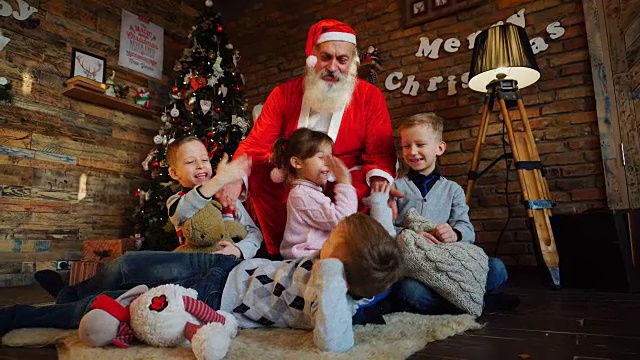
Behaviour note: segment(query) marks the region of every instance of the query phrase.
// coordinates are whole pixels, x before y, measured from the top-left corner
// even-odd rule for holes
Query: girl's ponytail
[[[273,146],[272,153],[270,159],[275,165],[275,168],[271,171],[270,176],[271,180],[275,183],[281,183],[285,181],[287,176],[288,170],[288,159],[286,158],[287,146],[289,144],[289,140],[283,137],[277,139]]]

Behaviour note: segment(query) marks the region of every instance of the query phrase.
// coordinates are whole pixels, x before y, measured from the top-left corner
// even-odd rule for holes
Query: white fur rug
[[[377,325],[355,326],[356,345],[346,353],[330,353],[318,351],[312,340],[312,332],[287,329],[261,329],[241,330],[233,341],[226,359],[248,359],[252,358],[271,359],[403,359],[420,350],[428,343],[482,327],[469,315],[424,316],[406,313],[397,313],[385,316],[388,325]],[[195,359],[190,348],[154,348],[137,343],[128,349],[121,349],[113,347],[99,348],[92,348],[82,345],[74,330],[40,329],[19,329],[6,334],[2,339],[2,345],[15,347],[30,346],[41,346],[57,343],[59,360],[67,360],[160,359]]]

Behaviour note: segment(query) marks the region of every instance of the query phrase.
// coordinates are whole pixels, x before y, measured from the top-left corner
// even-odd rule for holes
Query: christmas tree
[[[225,32],[220,13],[216,13],[212,8],[212,2],[208,0],[205,12],[198,18],[189,35],[189,46],[184,50],[183,55],[175,64],[174,69],[178,74],[169,97],[169,103],[161,117],[162,123],[158,134],[153,138],[154,146],[142,165],[150,173],[151,181],[147,189],[137,190],[136,195],[139,199],[139,206],[134,215],[136,237],[142,237],[142,249],[151,250],[172,250],[178,246],[177,236],[168,216],[166,202],[169,197],[180,190],[180,186],[169,177],[166,159],[166,147],[172,140],[185,136],[194,135],[201,139],[209,152],[210,159],[214,172],[223,154],[232,155],[240,142],[249,131],[250,123],[245,117],[246,101],[243,91],[244,78],[238,69],[239,51],[234,48]]]

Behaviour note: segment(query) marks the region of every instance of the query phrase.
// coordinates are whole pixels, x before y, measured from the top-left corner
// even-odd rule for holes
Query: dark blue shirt
[[[419,190],[423,198],[424,198],[434,185],[441,176],[437,170],[437,169],[428,175],[424,175],[414,170],[410,170],[407,175],[407,176],[416,186]]]

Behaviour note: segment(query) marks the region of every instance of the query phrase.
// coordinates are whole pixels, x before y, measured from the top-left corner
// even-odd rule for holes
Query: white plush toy
[[[198,293],[194,290],[171,284],[166,284],[151,289],[138,296],[128,307],[130,317],[122,317],[122,320],[129,320],[129,325],[136,338],[149,345],[163,347],[179,346],[190,340],[193,352],[198,360],[223,359],[226,355],[231,341],[237,334],[238,323],[234,316],[228,313],[221,311],[216,312],[203,302],[197,299]],[[89,327],[85,325],[82,329],[94,329],[88,332],[105,331],[102,327]],[[110,341],[98,343],[86,342],[90,346],[102,346]],[[109,324],[110,329],[118,324],[115,320],[116,325]],[[89,333],[85,338],[92,338]],[[121,331],[113,331],[114,335]],[[91,316],[89,312],[85,317]],[[107,324],[100,321],[103,326]]]

